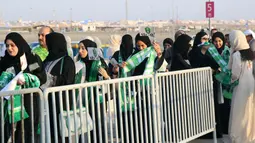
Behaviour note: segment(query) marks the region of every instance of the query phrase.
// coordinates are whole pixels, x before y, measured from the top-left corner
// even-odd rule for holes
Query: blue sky
[[[94,20],[115,21],[125,19],[125,0],[40,0],[0,0],[0,18],[7,20],[18,20],[20,17],[24,20],[31,20],[35,21],[44,20],[69,20],[71,16],[71,7],[72,9],[72,20],[83,20],[90,19]],[[145,20],[164,20],[172,18],[174,10],[175,17],[177,17],[177,8],[178,10],[178,15],[179,19],[186,20],[200,20],[205,19],[205,0],[128,0],[129,14],[129,19],[134,20],[140,19]],[[255,19],[255,0],[215,0],[215,12],[216,19],[228,20],[237,19]]]

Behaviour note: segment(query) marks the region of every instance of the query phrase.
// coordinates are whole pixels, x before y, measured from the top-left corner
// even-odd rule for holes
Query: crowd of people
[[[235,30],[225,35],[216,29],[211,30],[210,35],[203,31],[197,33],[194,42],[190,36],[183,31],[177,31],[173,40],[167,37],[163,42],[163,50],[161,50],[160,44],[151,40],[148,36],[142,36],[138,33],[133,41],[133,36],[127,34],[121,37],[117,35],[111,36],[112,46],[109,51],[110,57],[110,61],[116,61],[108,63],[102,58],[90,60],[88,47],[94,49],[100,48],[100,39],[93,37],[87,37],[79,42],[79,51],[77,55],[73,55],[70,37],[64,35],[56,32],[48,26],[43,26],[38,33],[39,46],[31,49],[22,36],[18,33],[13,32],[8,34],[5,39],[6,49],[5,54],[0,61],[0,89],[4,88],[16,75],[19,75],[17,79],[17,85],[22,88],[39,87],[43,90],[44,88],[106,80],[135,76],[152,74],[158,72],[167,72],[204,67],[211,67],[213,71],[213,84],[217,137],[222,138],[223,134],[228,134],[234,143],[255,143],[255,81],[254,77],[255,71],[254,61],[255,49],[255,35],[251,29],[244,32]],[[38,130],[39,112],[39,104],[34,100],[34,130]],[[30,107],[31,97],[24,95],[24,104],[27,114],[31,115]],[[4,127],[6,132],[5,136],[6,142],[11,133],[7,126],[12,122],[7,115]],[[17,125],[15,135],[16,141],[20,140],[21,136],[20,118],[16,120]],[[31,142],[31,126],[25,126],[25,137],[26,142]],[[49,104],[51,110],[55,105],[58,114],[60,112],[59,103],[56,102],[56,105]],[[100,107],[104,106],[100,96],[98,95]],[[24,121],[28,123],[31,122],[31,117],[27,117]],[[102,109],[96,116],[102,116],[104,111]],[[202,138],[212,138],[211,133]],[[7,107],[11,104],[5,99]],[[17,109],[22,105],[16,104]],[[104,133],[102,133],[102,138],[104,142]],[[59,101],[59,96],[56,96],[56,100]],[[52,98],[49,98],[49,102],[52,102]],[[104,123],[103,118],[100,123]],[[63,109],[68,108],[64,105]],[[53,120],[53,114],[50,119]],[[52,129],[55,126],[51,124]],[[99,128],[96,133],[99,134]],[[92,138],[92,142],[94,138],[92,133]],[[38,82],[41,84],[33,84]],[[92,109],[89,114],[92,114]],[[51,135],[54,136],[54,131]]]

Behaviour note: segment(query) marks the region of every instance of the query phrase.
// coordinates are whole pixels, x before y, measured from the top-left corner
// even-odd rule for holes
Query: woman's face
[[[165,43],[164,46],[164,48],[165,50],[172,47],[169,43]]]
[[[13,57],[14,57],[18,54],[18,50],[19,50],[15,43],[11,40],[7,39],[6,44],[6,49],[9,55]]]
[[[208,42],[209,40],[208,36],[206,35],[207,36],[203,36],[201,39],[201,43]]]
[[[79,43],[79,54],[81,57],[82,58],[86,58],[88,54],[88,53],[83,43]]]
[[[216,48],[221,48],[223,46],[223,42],[222,39],[221,39],[218,37],[216,38],[215,39],[213,42]]]
[[[139,40],[137,43],[137,46],[140,51],[145,50],[143,49],[147,48],[147,45],[143,42]]]

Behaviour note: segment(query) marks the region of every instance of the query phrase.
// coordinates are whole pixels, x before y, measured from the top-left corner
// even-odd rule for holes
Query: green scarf
[[[80,60],[79,62],[80,62],[85,65],[84,66],[81,70],[80,68],[80,70],[75,76],[75,84],[85,83],[86,71],[86,66],[84,62]],[[84,76],[84,81],[82,81],[83,79]]]
[[[153,47],[149,47],[137,53],[130,58],[126,61],[127,65],[123,68],[124,72],[128,72],[135,68],[136,67],[140,64],[147,58],[148,58],[148,60],[146,64],[145,70],[143,74],[144,75],[149,75],[154,73],[154,62],[157,54],[156,53]]]
[[[120,68],[120,70],[118,74],[118,77],[121,78],[127,77],[127,73],[123,71],[125,70],[122,68]],[[119,50],[118,63],[121,64],[122,64],[123,60],[121,56],[121,52]]]
[[[148,58],[145,69],[143,75],[147,75],[155,73],[154,72],[154,64],[156,56],[157,55],[153,47],[149,47],[141,51],[134,55],[126,61],[127,65],[123,68],[123,70],[121,74],[121,77],[125,77],[127,72],[129,72],[140,64],[147,58]],[[131,106],[131,110],[133,111],[135,107],[134,98],[135,97],[131,97],[131,99],[127,96],[124,93],[124,85],[122,82],[121,87],[121,93],[122,107],[122,111],[129,111]],[[150,84],[152,84],[146,80],[145,81],[144,80],[145,85]],[[126,94],[128,94],[128,87],[126,82]],[[141,79],[140,81],[140,85],[142,86],[143,82]],[[125,106],[125,99],[126,101],[126,109]]]
[[[21,120],[22,120],[21,101],[21,95],[19,94],[13,96],[14,110],[13,112],[14,116],[14,120],[13,122],[15,123]],[[40,81],[36,76],[26,73],[24,73],[25,84],[22,86],[25,88],[30,88],[39,87],[40,85]],[[4,88],[14,77],[15,76],[11,73],[5,72],[4,71],[0,77],[0,89]],[[11,111],[11,100],[6,100],[8,101],[3,104],[8,104],[7,111],[9,117],[9,121],[10,123],[12,122]],[[24,116],[23,120],[24,119],[28,118],[29,116],[26,111],[25,108],[23,108]],[[15,90],[19,90],[23,88],[19,85],[17,85],[15,89]],[[7,116],[6,114],[5,117]]]
[[[92,82],[97,81],[98,74],[98,70],[99,68],[102,64],[100,60],[95,60],[97,61],[93,61],[92,64],[89,75],[88,80],[88,82]],[[100,97],[96,99],[96,103],[103,103],[103,98],[102,93],[98,93],[100,94],[96,97]],[[94,89],[90,87],[88,88],[88,92],[89,98],[88,98],[90,101],[91,90],[92,90]]]
[[[88,77],[88,82],[92,82],[97,81],[98,74],[98,70],[101,65],[102,65],[100,60],[95,60],[97,61],[93,61],[92,64],[90,71],[89,78]]]
[[[135,107],[134,101],[134,97],[131,97],[131,99],[127,96],[125,96],[124,89],[124,83],[121,83],[120,87],[121,91],[121,98],[120,96],[121,102],[121,110],[124,111],[128,111],[130,110],[130,106],[131,106],[131,110],[133,111]],[[125,72],[123,68],[120,68],[119,74],[119,78],[123,78],[128,77],[127,73]],[[123,60],[121,56],[121,54],[119,51],[118,63],[121,64],[122,64]],[[128,94],[128,84],[126,81],[126,94]],[[126,110],[125,107],[125,99],[127,104],[126,105]]]
[[[230,55],[230,51],[229,47],[225,46],[223,51],[221,55],[224,61],[227,63],[229,62]]]
[[[228,66],[227,61],[223,60],[225,59],[230,59],[228,58],[227,58],[228,48],[226,50],[226,46],[221,57],[215,47],[211,46],[207,51],[211,56],[217,63],[220,67],[221,68],[221,72],[217,73],[215,76],[215,77],[223,86],[224,87],[223,92],[223,96],[226,98],[230,99],[232,98],[232,94],[235,87],[236,86],[237,86],[239,82],[237,81],[236,81],[233,83],[231,83],[232,71],[227,68]]]

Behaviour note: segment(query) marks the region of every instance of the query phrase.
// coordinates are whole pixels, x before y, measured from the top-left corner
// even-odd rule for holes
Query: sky
[[[23,20],[41,21],[44,20],[71,20],[69,19],[80,21],[89,19],[99,21],[117,21],[125,19],[125,8],[126,0],[39,0],[0,0],[0,19],[7,21],[15,21],[21,18]],[[149,21],[150,20],[168,20],[173,18],[171,17],[177,18],[181,20],[205,20],[205,4],[206,0],[128,0],[128,20],[136,20],[140,19]],[[255,0],[214,0],[215,4],[215,19],[220,20],[254,19],[255,19]]]

